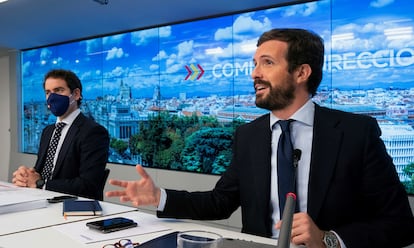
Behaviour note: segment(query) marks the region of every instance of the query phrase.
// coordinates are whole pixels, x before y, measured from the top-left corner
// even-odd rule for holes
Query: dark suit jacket
[[[400,247],[414,242],[414,219],[408,201],[407,195],[397,176],[395,167],[380,138],[380,130],[376,120],[370,117],[333,110],[316,105],[315,110],[314,128],[308,192],[308,213],[321,230],[335,230],[348,247]],[[159,217],[170,217],[206,220],[228,218],[240,205],[242,212],[242,232],[268,237],[272,236],[272,226],[270,200],[271,159],[271,136],[269,115],[265,115],[250,123],[239,127],[235,134],[232,163],[219,180],[213,190],[208,192],[192,192],[167,190],[167,201],[164,211],[157,213]]]
[[[81,113],[80,113],[75,120],[68,131],[59,154],[53,174],[52,179],[47,182],[46,189],[95,199],[103,199],[103,188],[104,172],[108,158],[109,152],[109,136],[106,129]],[[45,127],[43,131],[38,152],[38,157],[35,166],[35,170],[40,173],[45,163],[47,148],[54,129],[54,124]]]

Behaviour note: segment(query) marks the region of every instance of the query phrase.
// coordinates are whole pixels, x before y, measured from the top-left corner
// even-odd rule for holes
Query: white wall
[[[8,179],[9,168],[10,158],[10,99],[10,83],[9,60],[9,56],[0,56],[0,102],[1,100],[0,109],[0,142],[1,146],[0,153],[0,180],[4,181]]]

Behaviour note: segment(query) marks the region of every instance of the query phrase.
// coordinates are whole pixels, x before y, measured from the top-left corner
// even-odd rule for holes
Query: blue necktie
[[[286,200],[286,195],[290,192],[294,192],[295,188],[294,181],[294,173],[295,173],[293,165],[293,146],[291,141],[290,128],[290,123],[294,121],[290,119],[288,120],[279,120],[278,122],[282,130],[279,140],[277,154],[277,165],[278,189],[279,201],[280,217],[282,217],[285,204]]]

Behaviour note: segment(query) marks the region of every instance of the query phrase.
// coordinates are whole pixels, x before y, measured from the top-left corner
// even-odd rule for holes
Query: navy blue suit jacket
[[[58,156],[51,180],[47,181],[46,188],[48,190],[71,194],[94,199],[103,199],[103,188],[104,172],[108,158],[109,152],[109,136],[106,129],[81,113],[76,118],[68,131]],[[46,126],[42,133],[35,170],[40,173],[45,163],[47,148],[54,130],[54,124]]]
[[[320,229],[336,231],[348,247],[400,247],[414,242],[414,220],[405,190],[400,182],[391,158],[387,153],[380,136],[380,130],[375,118],[333,110],[316,105],[308,191],[308,213]],[[269,113],[250,123],[239,127],[235,134],[232,163],[211,192],[194,192],[167,190],[167,201],[164,211],[156,213],[160,217],[169,217],[208,220],[227,218],[240,206],[242,213],[242,232],[268,237],[272,236],[272,225],[270,201],[271,160],[271,137]]]

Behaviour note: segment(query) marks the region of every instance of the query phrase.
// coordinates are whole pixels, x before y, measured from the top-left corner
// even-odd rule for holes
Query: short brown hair
[[[299,66],[303,64],[307,64],[311,67],[312,71],[307,84],[308,92],[313,96],[314,96],[321,82],[323,72],[322,72],[324,60],[324,46],[323,39],[315,33],[311,31],[303,29],[273,29],[262,34],[258,40],[257,46],[259,46],[263,43],[270,40],[276,40],[286,42],[288,45],[288,50],[286,55],[286,59],[288,63],[288,71],[291,73]]]

